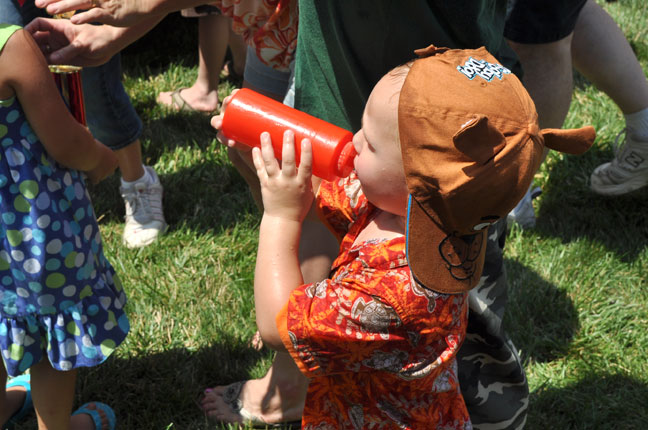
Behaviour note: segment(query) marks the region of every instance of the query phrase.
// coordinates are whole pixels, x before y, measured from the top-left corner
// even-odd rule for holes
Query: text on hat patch
[[[469,58],[463,66],[457,66],[457,70],[471,80],[476,76],[479,76],[489,82],[495,77],[502,79],[504,74],[509,74],[512,72],[505,67],[497,63],[490,63],[484,60],[477,60],[470,56]]]

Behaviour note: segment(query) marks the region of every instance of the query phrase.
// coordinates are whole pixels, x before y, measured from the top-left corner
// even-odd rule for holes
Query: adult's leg
[[[524,427],[527,415],[529,392],[524,370],[514,345],[502,327],[502,321],[507,300],[507,282],[503,262],[503,251],[506,234],[506,224],[504,219],[490,228],[486,252],[485,264],[480,284],[469,293],[469,314],[466,338],[458,354],[459,377],[461,388],[474,428],[480,430],[520,429]]]
[[[126,204],[126,220],[123,239],[128,247],[146,246],[156,240],[166,228],[162,205],[162,187],[156,173],[152,168],[143,165],[140,138],[143,128],[142,122],[133,107],[121,81],[121,61],[119,53],[102,66],[83,68],[82,77],[88,125],[95,138],[114,150],[118,158],[122,181],[121,192]]]
[[[560,40],[550,43],[528,44],[508,41],[520,60],[524,74],[523,81],[525,87],[534,101],[539,118],[540,128],[561,128],[570,107],[573,88],[573,80],[571,50],[571,46],[573,34]]]
[[[606,93],[618,106],[623,113],[626,123],[626,133],[621,143],[621,132],[617,139],[614,159],[597,167],[591,175],[590,184],[592,190],[600,194],[613,196],[620,195],[648,186],[648,81],[642,68],[623,33],[608,13],[593,1],[588,0],[577,21],[572,48],[574,66],[599,89]]]
[[[170,106],[176,104],[180,108],[190,109],[205,112],[213,112],[219,107],[218,86],[220,82],[220,75],[227,49],[230,35],[231,23],[230,19],[219,14],[209,14],[198,18],[198,46],[199,58],[197,78],[192,86],[168,92],[161,92],[157,98],[160,103]]]
[[[629,114],[648,108],[648,81],[644,72],[624,34],[609,14],[594,1],[588,0],[581,12],[577,21],[572,43],[572,57],[575,68],[586,77],[600,90],[607,94],[619,107],[624,114]]]
[[[229,29],[230,32],[229,37],[229,47],[232,57],[232,70],[236,75],[243,76],[245,68],[246,59],[247,51],[247,45],[244,40],[242,36],[238,34],[233,31],[230,24]]]

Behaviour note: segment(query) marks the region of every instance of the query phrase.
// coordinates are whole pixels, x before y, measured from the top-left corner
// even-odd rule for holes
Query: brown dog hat
[[[414,278],[426,288],[443,293],[461,293],[478,285],[483,269],[488,227],[508,214],[525,194],[542,160],[545,147],[573,154],[581,154],[591,146],[596,135],[591,126],[573,130],[539,129],[534,103],[519,80],[482,47],[475,50],[453,50],[431,46],[415,52],[422,57],[413,62],[401,90],[398,111],[399,132],[403,163],[410,195],[407,220],[407,258]]]

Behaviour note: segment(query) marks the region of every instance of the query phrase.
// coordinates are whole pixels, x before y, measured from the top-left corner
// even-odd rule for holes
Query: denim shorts
[[[290,71],[279,71],[263,63],[256,54],[254,49],[248,46],[247,50],[245,67],[244,72],[244,80],[255,87],[279,95],[284,95],[288,88],[290,75]]]
[[[114,150],[120,149],[129,145],[140,137],[143,127],[141,120],[135,111],[121,81],[121,63],[119,53],[104,65],[97,67],[87,67],[82,69],[82,79],[87,122],[91,132],[97,140]],[[15,0],[0,0],[0,22],[23,26],[39,16],[47,16],[44,11],[36,7],[33,0],[27,0],[21,8]]]

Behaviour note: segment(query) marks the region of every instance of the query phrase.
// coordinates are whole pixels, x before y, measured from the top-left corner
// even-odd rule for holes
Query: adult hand
[[[248,166],[251,171],[255,171],[251,153],[252,147],[229,138],[222,133],[222,125],[225,112],[232,98],[239,89],[234,89],[231,94],[224,98],[221,107],[221,112],[217,115],[212,117],[210,121],[211,126],[218,131],[217,138],[223,145],[227,146],[230,153],[234,150],[239,154],[235,155],[240,158]]]
[[[126,27],[136,24],[154,12],[155,7],[159,5],[160,1],[154,0],[35,0],[36,7],[45,8],[49,14],[54,15],[72,11],[83,10],[85,11],[74,15],[70,20],[73,24],[98,23],[108,24],[121,27]]]
[[[121,47],[116,42],[110,26],[80,25],[75,25],[67,20],[38,18],[28,24],[24,29],[31,33],[49,64],[67,64],[81,66],[97,66],[103,64],[119,51]]]

